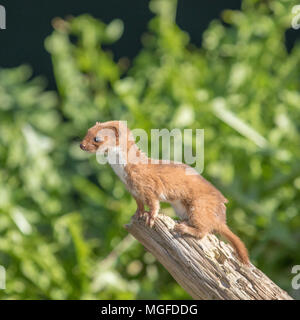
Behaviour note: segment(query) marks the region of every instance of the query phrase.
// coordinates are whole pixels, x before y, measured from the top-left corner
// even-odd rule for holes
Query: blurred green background
[[[217,186],[229,200],[228,209],[228,223],[247,245],[253,263],[295,298],[300,298],[300,293],[291,289],[291,267],[300,263],[300,217],[298,209],[300,205],[300,45],[297,41],[288,53],[285,43],[285,33],[291,26],[293,1],[287,0],[266,1],[244,0],[240,11],[224,10],[220,19],[212,21],[203,35],[201,48],[192,44],[189,35],[176,24],[177,0],[152,0],[149,4],[153,16],[142,39],[142,47],[133,60],[123,57],[116,60],[107,48],[121,38],[125,25],[117,18],[106,24],[88,14],[65,20],[53,20],[54,32],[45,39],[45,46],[52,59],[57,91],[47,91],[45,79],[32,76],[32,70],[27,66],[0,70],[0,262],[7,270],[6,290],[0,290],[0,299],[190,299],[158,262],[140,244],[127,234],[123,227],[130,219],[136,208],[135,202],[109,167],[99,165],[94,156],[82,152],[77,145],[87,129],[97,121],[116,119],[127,120],[130,128],[143,128],[149,133],[152,128],[205,128],[205,166],[203,175]],[[172,210],[164,205],[163,212],[172,215]]]

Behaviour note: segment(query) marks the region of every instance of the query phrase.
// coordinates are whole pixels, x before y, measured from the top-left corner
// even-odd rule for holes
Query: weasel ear
[[[119,138],[120,134],[120,132],[118,128],[114,126],[108,126],[110,127],[106,127],[113,130],[117,139]]]
[[[109,129],[111,132],[111,129],[114,133],[114,135],[116,139],[116,141],[119,141],[120,133],[119,129],[115,126],[109,125],[111,126],[107,126],[103,129],[106,130],[104,129]]]
[[[100,122],[96,122],[96,125],[100,125],[101,123]]]

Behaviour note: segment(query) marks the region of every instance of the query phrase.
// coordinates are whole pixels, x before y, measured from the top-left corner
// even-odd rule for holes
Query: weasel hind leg
[[[210,224],[206,222],[205,215],[204,218],[202,213],[200,218],[198,216],[201,211],[199,207],[197,202],[192,204],[188,206],[180,201],[172,202],[172,205],[177,215],[183,220],[174,227],[175,231],[183,235],[184,234],[192,236],[199,239],[203,238],[206,234],[210,232]]]
[[[145,212],[147,213],[146,219],[146,223],[151,229],[154,225],[154,223],[157,216],[159,212],[160,208],[160,204],[158,200],[152,200],[148,205],[150,210],[149,212]]]
[[[193,226],[188,225],[186,222],[183,222],[176,224],[174,228],[175,231],[183,235],[184,234],[192,236],[199,239],[203,238],[208,232],[209,231],[204,228],[200,228]]]

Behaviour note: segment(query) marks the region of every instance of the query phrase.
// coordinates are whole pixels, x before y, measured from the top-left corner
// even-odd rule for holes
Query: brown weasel
[[[247,250],[243,243],[229,228],[226,224],[226,209],[225,204],[229,201],[213,185],[206,180],[193,169],[186,164],[161,160],[156,160],[149,158],[138,148],[130,131],[122,121],[111,121],[103,123],[97,122],[95,126],[89,129],[80,146],[82,150],[107,155],[109,164],[120,178],[137,202],[137,210],[135,214],[138,218],[145,217],[148,225],[152,227],[160,208],[160,202],[169,202],[179,217],[184,221],[175,225],[175,231],[181,234],[186,234],[198,238],[204,237],[207,233],[216,232],[226,237],[231,243],[235,249],[241,262],[248,265],[249,261]],[[145,212],[144,205],[149,206],[149,212]],[[187,170],[194,170],[193,174],[187,174]]]

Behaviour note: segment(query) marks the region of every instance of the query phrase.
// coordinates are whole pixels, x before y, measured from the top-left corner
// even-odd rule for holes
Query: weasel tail
[[[238,236],[235,235],[229,228],[226,224],[220,224],[216,230],[216,231],[230,241],[230,242],[234,248],[238,255],[239,260],[243,263],[247,265],[249,265],[249,261],[248,252],[245,246]]]

